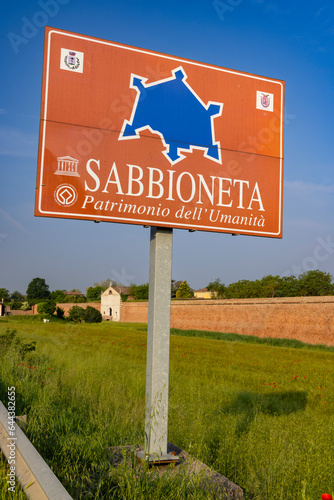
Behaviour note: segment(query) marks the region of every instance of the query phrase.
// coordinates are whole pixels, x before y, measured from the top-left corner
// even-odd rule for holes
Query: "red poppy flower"
[[[333,500],[333,499],[332,495],[328,494],[329,493],[325,493],[321,495],[321,499],[324,500]]]

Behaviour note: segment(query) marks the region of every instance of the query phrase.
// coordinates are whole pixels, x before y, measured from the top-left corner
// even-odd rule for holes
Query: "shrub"
[[[78,306],[73,306],[69,311],[69,317],[70,321],[79,322],[79,323],[84,320],[84,317],[85,311],[82,307]]]
[[[62,303],[66,301],[66,295],[64,291],[62,290],[55,290],[50,293],[50,299],[55,301],[57,303]]]
[[[21,338],[17,336],[17,332],[15,329],[11,331],[8,327],[5,332],[6,333],[0,334],[0,348],[2,355],[5,355],[9,349],[13,349],[19,352],[22,357],[23,357],[28,353],[36,350],[36,341],[28,343],[23,342]]]
[[[86,323],[97,323],[102,322],[102,316],[100,312],[95,308],[91,306],[87,306],[86,310],[84,312],[84,319]]]
[[[26,311],[26,310],[30,310],[31,308],[28,302],[26,301],[22,303],[21,310]]]
[[[18,301],[15,301],[10,304],[11,310],[20,310],[22,305],[22,302]]]
[[[134,299],[135,300],[148,300],[149,286],[148,282],[145,284],[139,285],[131,284],[129,291],[129,295],[131,295]]]
[[[185,298],[191,298],[193,295],[193,293],[190,288],[186,281],[183,281],[180,285],[176,293],[176,298],[180,299]]]
[[[57,318],[62,319],[64,319],[64,313],[65,315],[64,309],[63,309],[59,307],[57,307],[56,310],[56,314]]]
[[[53,315],[56,309],[56,304],[55,302],[51,300],[46,300],[48,301],[41,302],[38,304],[37,309],[38,313],[46,315],[51,316]]]

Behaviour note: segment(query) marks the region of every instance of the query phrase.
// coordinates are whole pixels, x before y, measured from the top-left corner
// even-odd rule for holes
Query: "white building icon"
[[[78,170],[78,166],[79,160],[76,159],[70,156],[64,156],[62,157],[58,157],[57,159],[58,165],[57,170],[55,173],[56,175],[60,175],[75,176],[79,177]]]

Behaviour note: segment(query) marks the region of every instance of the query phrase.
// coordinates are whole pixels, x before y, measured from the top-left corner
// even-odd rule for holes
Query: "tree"
[[[176,293],[178,289],[182,282],[182,281],[171,280],[171,298],[176,298]]]
[[[30,310],[31,308],[28,302],[26,301],[25,301],[22,303],[21,310],[26,311],[26,310]]]
[[[225,293],[225,289],[226,289],[225,285],[222,283],[221,282],[220,278],[218,278],[214,281],[209,283],[206,290],[211,291],[211,297],[214,298],[223,298]]]
[[[100,286],[104,288],[104,290],[108,288],[110,286],[114,287],[118,286],[122,287],[125,286],[121,283],[117,283],[115,280],[107,279],[100,282],[95,282],[93,287]]]
[[[69,317],[70,321],[78,322],[81,323],[84,319],[85,310],[82,307],[78,306],[73,306],[73,307],[69,309]]]
[[[131,283],[129,289],[129,295],[134,298],[135,298],[136,293],[137,285],[133,283]]]
[[[281,278],[281,282],[279,290],[277,292],[277,296],[284,297],[291,297],[300,296],[300,284],[298,279],[294,276],[284,276]]]
[[[87,307],[84,312],[83,318],[86,323],[97,323],[102,322],[102,316],[100,312],[95,308],[91,306],[87,306]]]
[[[20,292],[16,291],[12,293],[10,297],[11,300],[11,304],[10,305],[12,310],[18,310],[22,307],[24,300],[25,297]]]
[[[57,308],[56,306],[56,315],[58,319],[64,319],[64,315],[65,315],[64,309],[63,309],[58,306]]]
[[[11,310],[20,310],[22,306],[22,302],[18,301],[13,301],[15,302],[11,302],[10,305]]]
[[[37,309],[38,313],[43,315],[52,316],[54,313],[56,309],[56,304],[54,301],[50,300],[47,300],[43,302],[38,303]]]
[[[81,292],[74,292],[72,289],[70,292],[66,293],[64,291],[64,298],[62,301],[62,302],[67,303],[85,303],[86,301],[86,297],[83,295],[81,295]],[[77,294],[80,293],[80,295]],[[72,293],[73,295],[70,294]]]
[[[35,302],[33,303],[39,302],[43,300],[49,298],[50,294],[49,287],[46,283],[44,279],[37,277],[36,276],[29,284],[27,290],[27,298],[29,302]]]
[[[17,291],[14,291],[11,295],[10,297],[11,301],[16,302],[23,302],[25,298],[24,295]]]
[[[192,291],[187,283],[187,281],[183,281],[179,287],[176,293],[176,298],[180,299],[181,298],[190,298],[193,296],[193,292]]]
[[[149,286],[148,282],[145,284],[139,285],[131,284],[129,290],[129,295],[133,297],[136,300],[148,300]]]
[[[87,288],[86,297],[87,297],[87,301],[96,302],[100,302],[101,298],[101,294],[105,291],[105,288],[99,285],[96,286]]]
[[[245,280],[241,280],[235,283],[231,283],[226,289],[226,298],[241,298],[284,297],[334,295],[334,284],[332,283],[333,277],[328,273],[317,270],[312,270],[299,275],[297,279],[295,276],[284,277],[269,275],[264,277],[260,280],[251,281]]]
[[[149,289],[149,285],[148,283],[137,286],[136,295],[137,300],[148,300]]]
[[[302,274],[298,278],[301,296],[313,296],[334,295],[334,287],[332,283],[332,277],[329,273],[323,272],[319,270],[312,270]]]
[[[86,301],[86,297],[84,296],[78,296],[68,295],[67,298],[67,300],[65,302],[83,303],[87,302]]]
[[[252,286],[250,281],[248,280],[239,280],[238,282],[232,283],[227,287],[226,292],[226,298],[248,298],[252,297]]]
[[[10,294],[8,289],[4,288],[0,288],[0,302],[3,298],[4,302],[6,302],[10,300]]]
[[[252,282],[253,286],[253,297],[269,298],[273,297],[278,296],[281,285],[281,279],[278,275],[274,276],[272,275],[268,275],[259,280],[254,281],[256,282]]]
[[[66,302],[66,298],[67,298],[64,290],[55,290],[51,292],[49,298],[57,303],[62,303]]]

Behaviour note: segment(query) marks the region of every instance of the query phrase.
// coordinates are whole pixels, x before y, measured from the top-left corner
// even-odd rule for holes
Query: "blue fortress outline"
[[[201,99],[186,81],[187,77],[185,70],[181,66],[171,71],[174,76],[146,84],[147,78],[131,74],[130,87],[137,92],[130,119],[124,121],[119,140],[138,139],[141,131],[148,129],[152,132],[159,135],[165,147],[163,153],[172,166],[186,157],[181,152],[192,152],[194,148],[204,150],[204,157],[221,164],[221,156],[220,141],[215,141],[214,124],[214,118],[222,115],[223,103],[210,101],[205,105]]]

